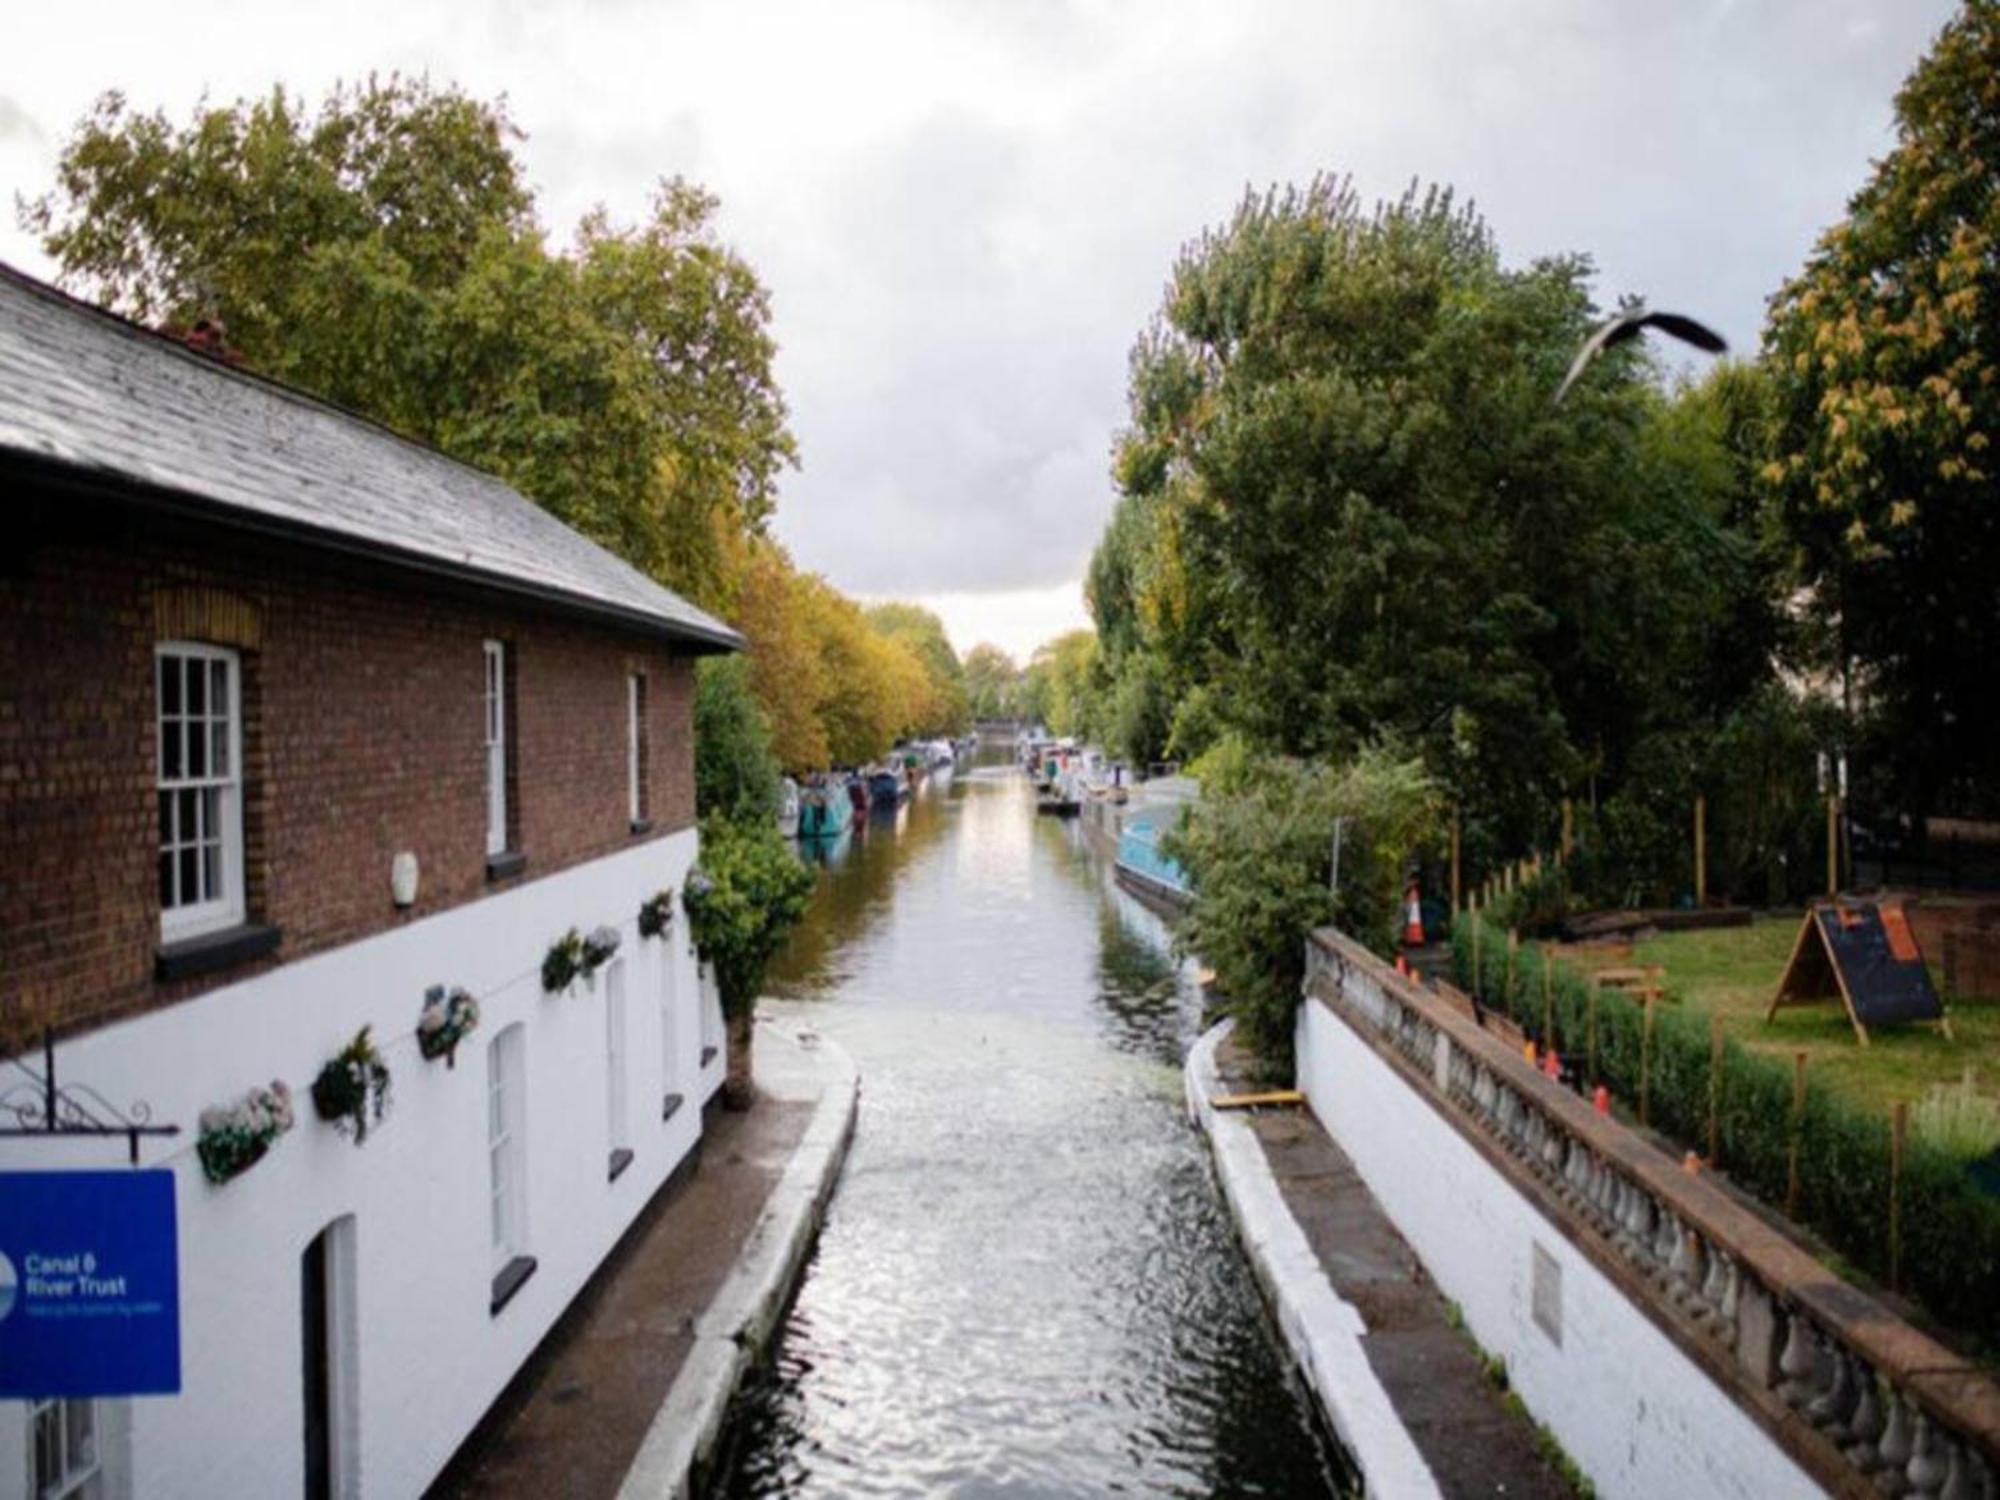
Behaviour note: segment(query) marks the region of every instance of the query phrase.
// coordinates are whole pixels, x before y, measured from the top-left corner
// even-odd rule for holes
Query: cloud
[[[1365,195],[1394,195],[1413,179],[1450,183],[1480,205],[1509,260],[1580,250],[1596,258],[1600,301],[1631,293],[1705,317],[1743,351],[1755,349],[1765,304],[1886,148],[1893,90],[1955,7],[1951,0],[1716,0],[1685,6],[1604,5],[1600,0],[1438,0],[1046,1],[1002,5],[806,0],[513,0],[476,28],[447,0],[369,0],[312,11],[190,0],[182,4],[29,8],[9,30],[20,83],[0,109],[0,187],[39,193],[53,174],[52,148],[9,136],[10,120],[72,121],[104,87],[182,113],[199,97],[259,93],[276,80],[315,94],[334,78],[395,66],[509,97],[547,223],[559,238],[592,203],[635,218],[659,176],[681,171],[721,195],[723,229],[770,286],[782,379],[801,444],[804,468],[787,479],[776,527],[803,566],[870,596],[1026,597],[1078,578],[1112,505],[1107,454],[1123,415],[1126,357],[1186,240],[1226,218],[1247,187],[1350,171]],[[34,262],[32,246],[0,225],[0,253]]]
[[[32,115],[14,99],[0,94],[0,144],[15,142],[39,145],[45,138],[44,133]]]

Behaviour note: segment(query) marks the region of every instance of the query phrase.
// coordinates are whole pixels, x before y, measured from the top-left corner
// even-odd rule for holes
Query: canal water
[[[1161,922],[1116,887],[1077,824],[1037,817],[1027,779],[989,750],[989,762],[928,786],[908,808],[827,850],[815,903],[767,985],[855,1055],[864,1080],[860,1124],[837,1196],[771,1363],[738,1403],[718,1491],[732,1495],[1065,1496],[1107,1494],[1307,1496],[1342,1493],[1338,1452],[1323,1436],[1274,1340],[1197,1136],[1185,1125],[1180,1064],[1199,1024],[1199,997]]]

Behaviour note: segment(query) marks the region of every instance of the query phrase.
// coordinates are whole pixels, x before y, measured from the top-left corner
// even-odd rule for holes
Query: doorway
[[[305,1500],[347,1500],[358,1493],[358,1433],[354,1256],[355,1219],[350,1214],[334,1221],[308,1244],[301,1258],[301,1326]]]

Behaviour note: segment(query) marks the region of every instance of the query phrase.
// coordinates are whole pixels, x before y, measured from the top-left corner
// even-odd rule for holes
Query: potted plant
[[[673,892],[671,887],[660,891],[642,903],[638,912],[638,930],[642,939],[661,936],[671,924],[673,912]]]
[[[199,1115],[197,1153],[208,1181],[217,1185],[224,1184],[263,1158],[273,1141],[292,1127],[294,1116],[290,1091],[282,1081],[273,1080],[269,1085],[255,1088],[231,1105],[206,1108]]]
[[[347,1046],[323,1066],[310,1089],[317,1113],[359,1144],[364,1143],[371,1120],[379,1123],[389,1106],[390,1072],[371,1039],[371,1027],[364,1025]]]
[[[455,1066],[455,1048],[479,1024],[479,1008],[476,1000],[463,987],[456,987],[447,992],[443,985],[434,985],[427,990],[416,1033],[421,1055],[429,1061],[443,1055],[449,1068]]]
[[[607,925],[600,925],[583,938],[581,972],[587,983],[593,981],[595,972],[605,964],[617,951],[621,941],[621,935],[618,930]]]
[[[541,984],[545,993],[556,994],[566,990],[582,972],[584,945],[582,936],[575,928],[571,928],[551,946],[544,958],[541,970]]]

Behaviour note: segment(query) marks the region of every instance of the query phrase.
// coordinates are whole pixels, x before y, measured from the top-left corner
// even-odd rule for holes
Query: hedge
[[[1686,1146],[1707,1150],[1711,1092],[1715,1092],[1720,1162],[1733,1180],[1768,1203],[1782,1206],[1788,1193],[1795,1074],[1789,1064],[1725,1038],[1719,1078],[1714,1076],[1707,1016],[1672,1005],[1656,1005],[1648,1081],[1649,1125]],[[1901,1283],[1939,1322],[1976,1340],[1989,1353],[2000,1349],[2000,1201],[1975,1184],[1964,1164],[1913,1137],[1906,1141],[1901,1181]],[[1850,1263],[1884,1282],[1890,1280],[1891,1144],[1889,1122],[1811,1077],[1798,1116],[1798,1218]],[[1554,964],[1548,1004],[1555,1035],[1544,1036],[1543,951],[1529,942],[1510,955],[1505,934],[1481,921],[1478,997],[1483,1005],[1506,1014],[1541,1045],[1549,1045],[1588,1074],[1590,983],[1567,964]],[[1638,1100],[1645,1047],[1643,1005],[1612,989],[1598,992],[1595,1078],[1623,1099]],[[1458,986],[1473,994],[1473,916],[1461,914],[1451,928]]]

